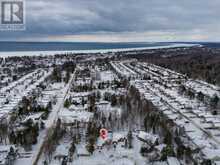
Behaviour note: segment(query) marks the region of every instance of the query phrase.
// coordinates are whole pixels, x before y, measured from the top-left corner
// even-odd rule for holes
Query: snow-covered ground
[[[75,157],[77,158],[73,161],[72,165],[119,165],[143,165],[148,164],[148,160],[140,155],[140,149],[141,143],[134,135],[134,139],[133,141],[134,147],[130,149],[124,147],[124,142],[119,142],[116,146],[116,148],[115,149],[113,145],[107,146],[105,146],[101,149],[97,149],[93,154],[93,155],[86,157]],[[126,137],[126,132],[117,132],[119,133],[115,133],[115,138],[112,139],[118,140],[117,139],[117,137]],[[101,139],[98,140],[102,141]],[[114,137],[114,132],[113,135]]]
[[[145,74],[151,78],[150,80],[137,80],[131,81],[131,85],[135,86],[139,91],[144,98],[149,101],[169,118],[175,122],[179,126],[184,128],[186,133],[196,147],[201,148],[201,150],[207,159],[214,160],[218,160],[220,154],[219,150],[220,144],[220,129],[219,125],[220,121],[220,116],[212,114],[208,105],[200,101],[195,98],[193,99],[179,93],[178,88],[181,83],[194,90],[197,92],[201,92],[211,97],[215,95],[219,96],[219,87],[200,81],[189,80],[188,82],[185,76],[167,69],[155,65],[144,63],[139,63],[134,66],[130,65],[128,66],[133,67],[136,72],[141,75]],[[116,72],[127,77],[130,77],[135,73],[126,69],[127,68],[120,64],[124,62],[111,62],[112,66],[114,67]]]
[[[52,98],[56,98],[56,104],[52,106],[48,119],[45,120],[45,129],[40,130],[37,144],[32,146],[32,150],[25,152],[23,148],[18,147],[20,157],[15,161],[15,165],[43,164],[45,157],[43,153],[44,145],[49,129],[54,126],[59,118],[66,130],[71,132],[64,135],[55,148],[50,165],[57,165],[62,163],[62,159],[54,159],[57,157],[69,154],[70,147],[75,136],[73,136],[75,130],[79,131],[80,135],[80,141],[76,143],[76,150],[72,162],[68,162],[67,165],[146,165],[150,164],[147,156],[142,156],[140,152],[141,148],[147,143],[140,139],[148,139],[155,142],[161,137],[142,130],[143,126],[143,122],[137,118],[145,114],[133,114],[129,116],[134,119],[130,121],[126,115],[126,106],[131,106],[117,103],[121,99],[125,98],[129,95],[128,86],[122,87],[114,82],[115,78],[120,82],[120,77],[127,78],[130,86],[134,86],[140,93],[141,97],[152,103],[154,107],[172,121],[177,126],[183,128],[187,139],[186,144],[193,148],[200,148],[204,158],[210,159],[216,162],[220,157],[220,115],[213,115],[210,110],[209,106],[196,98],[192,98],[183,94],[179,91],[180,84],[192,88],[197,92],[202,92],[206,95],[211,96],[215,95],[219,96],[219,87],[201,81],[188,79],[186,76],[168,69],[151,64],[126,60],[128,61],[111,61],[109,65],[105,65],[92,67],[87,65],[79,64],[66,85],[64,82],[50,83],[46,82],[46,88],[42,89],[38,98],[36,99],[38,104],[46,106]],[[12,111],[19,103],[23,96],[31,95],[31,92],[52,73],[52,70],[42,69],[39,69],[26,75],[20,79],[0,89],[2,97],[0,97],[0,117]],[[88,128],[97,124],[96,130],[99,130],[101,126],[108,129],[111,133],[111,143],[98,137],[94,144],[95,148],[93,154],[88,153]],[[22,118],[23,123],[29,119],[39,118],[43,113],[39,112],[37,113],[32,113]],[[173,157],[169,157],[167,162],[157,162],[154,164],[167,164],[174,165],[179,163],[177,159]],[[128,131],[132,129],[132,148],[128,148],[125,142],[128,138]],[[162,150],[164,144],[159,144],[157,147]],[[79,91],[73,89],[79,86],[83,87]],[[65,107],[65,101],[69,101]],[[134,109],[134,113],[139,112]],[[10,102],[5,104],[6,100]]]
[[[219,136],[220,132],[218,128],[213,130],[215,123],[220,123],[220,116],[216,116],[212,115],[204,105],[194,100],[191,100],[178,94],[178,92],[173,89],[166,89],[159,85],[150,83],[147,81],[143,81],[139,82],[137,80],[134,84],[144,96],[147,100],[151,101],[154,105],[171,119],[178,125],[185,128],[185,130],[189,137],[194,143],[197,147],[202,148],[202,152],[206,155],[206,157],[210,159],[214,159],[220,154],[219,150],[220,140]],[[191,108],[189,110],[188,107],[190,104]],[[210,122],[210,124],[207,128],[207,126]]]

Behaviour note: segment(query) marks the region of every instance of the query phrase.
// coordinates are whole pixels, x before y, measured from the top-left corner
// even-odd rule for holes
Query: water
[[[88,42],[0,42],[0,52],[9,52],[28,51],[59,51],[78,50],[91,50],[118,49],[140,48],[147,47],[155,47],[166,46],[173,45],[170,43],[143,43],[145,42],[137,43],[98,43],[92,42],[94,43]]]

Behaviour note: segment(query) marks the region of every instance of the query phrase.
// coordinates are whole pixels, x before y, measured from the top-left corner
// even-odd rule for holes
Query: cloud
[[[27,17],[26,31],[20,32],[10,32],[4,33],[0,32],[0,38],[3,39],[48,38],[58,38],[62,39],[69,38],[84,38],[86,41],[86,36],[91,39],[93,37],[99,40],[98,38],[109,40],[132,40],[132,36],[137,40],[153,40],[166,40],[166,38],[170,38],[170,40],[196,40],[200,39],[209,40],[220,40],[217,36],[220,31],[220,24],[219,19],[220,15],[219,11],[220,1],[216,0],[209,1],[205,0],[194,1],[190,0],[184,0],[180,1],[172,0],[108,0],[61,0],[63,1],[57,0],[50,1],[44,0],[26,0],[26,19]]]

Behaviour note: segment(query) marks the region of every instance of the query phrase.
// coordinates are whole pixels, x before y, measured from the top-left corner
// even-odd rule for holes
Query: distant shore
[[[148,50],[169,48],[186,47],[201,46],[203,45],[197,44],[171,44],[173,45],[161,46],[144,47],[134,48],[128,48],[110,49],[105,49],[87,50],[70,50],[64,51],[66,50],[56,51],[16,51],[0,52],[0,57],[3,58],[19,56],[19,57],[26,56],[46,56],[60,54],[71,54],[86,53],[84,54],[91,53],[100,53],[117,52],[131,51],[140,50]]]

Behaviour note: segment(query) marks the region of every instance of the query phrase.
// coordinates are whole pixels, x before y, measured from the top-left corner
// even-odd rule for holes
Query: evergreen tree
[[[68,83],[70,79],[70,72],[68,71],[66,72],[65,83]]]
[[[129,131],[127,135],[128,144],[128,148],[131,149],[133,147],[132,144],[133,137],[132,136],[132,131]]]
[[[199,95],[197,96],[200,101],[204,101],[204,95],[201,91],[197,94]]]
[[[115,95],[112,95],[111,98],[111,106],[116,106],[117,104],[117,99]]]
[[[64,107],[67,108],[69,108],[71,104],[69,100],[70,99],[66,99],[64,103]]]
[[[173,149],[170,145],[166,145],[168,146],[164,147],[161,153],[161,160],[163,161],[167,160],[167,157],[171,156],[175,156],[175,154]]]
[[[217,108],[218,102],[219,104],[219,98],[216,94],[213,98],[212,97],[210,103],[212,108]]]
[[[95,139],[92,137],[90,137],[87,145],[86,146],[87,149],[90,154],[94,154],[93,153],[95,149],[94,144],[95,146]]]

